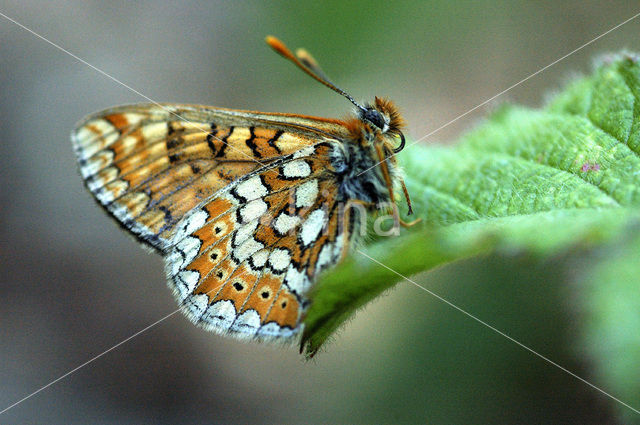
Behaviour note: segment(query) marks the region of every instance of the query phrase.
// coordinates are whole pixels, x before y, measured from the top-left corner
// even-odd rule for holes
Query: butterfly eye
[[[373,124],[380,129],[383,129],[385,126],[385,122],[382,116],[377,110],[370,108],[366,109],[363,113],[363,118],[367,120]]]
[[[397,154],[398,153],[403,150],[403,149],[405,146],[405,138],[403,134],[401,133],[399,133],[399,138],[400,136],[401,141],[400,145],[394,149],[393,148],[393,152]]]

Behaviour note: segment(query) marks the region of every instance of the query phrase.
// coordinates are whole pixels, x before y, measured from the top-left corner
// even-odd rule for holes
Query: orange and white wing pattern
[[[218,191],[237,179],[275,160],[318,142],[319,133],[335,134],[345,130],[330,120],[315,120],[285,115],[244,112],[199,106],[143,104],[119,107],[97,113],[84,119],[71,135],[85,184],[100,204],[128,230],[143,242],[160,251],[164,251],[175,226],[186,213]],[[298,125],[288,125],[288,120]]]
[[[236,181],[219,192],[208,202],[190,212],[179,225],[166,258],[167,272],[179,302],[188,317],[197,324],[211,330],[259,340],[287,339],[296,335],[300,329],[300,319],[308,304],[306,293],[319,272],[339,261],[346,251],[349,232],[344,228],[335,180],[326,171],[329,165],[330,144],[321,142],[300,150]]]
[[[336,181],[329,172],[331,144],[349,133],[335,121],[280,114],[265,114],[195,106],[163,105],[131,105],[99,112],[83,120],[71,135],[85,183],[98,202],[132,234],[165,255],[170,284],[188,317],[207,329],[261,339],[294,336],[299,328],[300,317],[307,303],[305,294],[318,271],[340,259],[346,245],[339,220]]]

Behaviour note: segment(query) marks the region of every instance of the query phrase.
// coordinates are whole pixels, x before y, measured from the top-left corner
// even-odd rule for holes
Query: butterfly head
[[[405,139],[401,131],[404,123],[395,105],[389,100],[376,97],[372,104],[363,105],[354,100],[349,94],[334,84],[327,76],[313,57],[305,49],[298,49],[294,55],[279,39],[269,35],[266,39],[267,44],[284,57],[292,62],[314,79],[343,96],[356,106],[356,112],[357,118],[345,121],[345,125],[353,136],[353,140],[360,144],[361,152],[365,152],[368,159],[374,161],[373,166],[368,166],[367,160],[359,161],[357,155],[350,155],[356,159],[351,161],[352,165],[351,170],[356,173],[347,181],[369,187],[384,186],[388,193],[388,198],[394,209],[394,217],[397,223],[404,224],[399,218],[394,198],[394,184],[399,182],[407,199],[409,214],[411,214],[411,205],[406,188],[397,171],[395,154],[399,153],[405,146]],[[374,175],[371,181],[364,174],[376,168],[381,174],[382,180]],[[381,198],[376,194],[381,191],[377,189],[373,191],[372,199]],[[352,190],[352,194],[363,193],[358,190]],[[346,163],[344,159],[340,159],[341,166]]]
[[[405,139],[401,130],[404,125],[404,122],[395,105],[389,100],[376,97],[374,103],[365,105],[363,108],[358,110],[358,115],[360,122],[366,125],[373,136],[375,143],[379,143],[383,145],[383,151],[386,157],[399,153],[405,147]]]

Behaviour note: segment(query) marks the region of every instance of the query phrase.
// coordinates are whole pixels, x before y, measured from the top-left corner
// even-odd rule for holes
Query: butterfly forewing
[[[104,208],[142,241],[161,251],[165,249],[175,226],[187,212],[232,182],[276,160],[318,142],[318,137],[342,137],[344,130],[335,122],[287,115],[257,113],[184,105],[130,105],[107,110],[88,117],[73,131],[72,138],[82,174],[88,188]]]

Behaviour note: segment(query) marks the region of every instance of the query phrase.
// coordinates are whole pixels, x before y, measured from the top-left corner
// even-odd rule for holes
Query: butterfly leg
[[[404,180],[400,180],[401,186],[407,203],[408,211],[407,215],[412,215],[413,213],[412,206],[410,198],[408,191],[404,182]],[[409,222],[405,222],[405,221],[399,218],[399,222],[403,227],[408,228],[413,226],[420,222],[423,219],[419,218]]]
[[[409,222],[405,222],[404,220],[400,219],[399,222],[403,227],[408,228],[412,227],[422,221],[422,218],[419,218]]]
[[[392,204],[392,212],[394,220],[394,226],[397,227],[401,226],[407,228],[411,227],[417,224],[422,221],[422,218],[418,218],[412,221],[408,222],[404,221],[401,217],[400,219],[399,209],[396,203]]]

